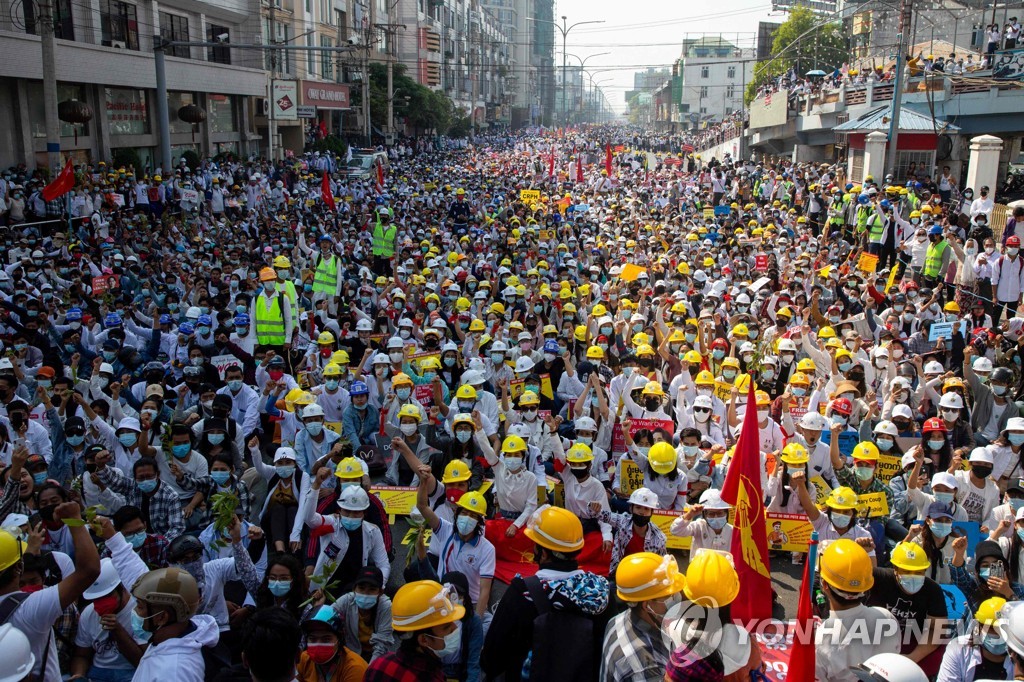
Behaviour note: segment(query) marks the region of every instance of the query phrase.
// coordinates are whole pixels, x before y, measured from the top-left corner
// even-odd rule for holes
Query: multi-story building
[[[756,59],[756,49],[742,49],[716,35],[708,35],[700,38],[684,40],[681,58],[677,61],[674,76],[679,79],[679,120],[685,128],[693,129],[722,120],[735,112],[742,110],[745,86],[753,76]]]
[[[254,119],[255,105],[267,96],[267,77],[258,51],[230,48],[232,43],[260,43],[258,0],[94,0],[57,0],[55,10],[57,102],[79,101],[89,108],[91,120],[77,125],[61,121],[61,150],[80,163],[108,159],[119,149],[135,149],[145,169],[159,166],[159,122],[156,117],[156,81],[153,52],[155,36],[167,41],[221,43],[213,47],[171,47],[166,50],[166,70],[172,152],[175,157],[190,149],[202,155],[228,152],[245,155],[261,149]],[[3,0],[0,15],[0,166],[24,163],[46,165],[46,140],[38,5],[20,0]],[[177,118],[178,110],[192,103],[206,111],[206,121],[195,126]]]

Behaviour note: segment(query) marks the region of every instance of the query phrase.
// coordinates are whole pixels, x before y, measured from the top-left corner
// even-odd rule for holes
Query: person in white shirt
[[[982,186],[979,191],[980,196],[972,201],[970,208],[970,217],[973,218],[983,212],[990,221],[994,206],[994,201],[989,195],[989,188],[986,186]]]
[[[710,489],[701,493],[700,503],[689,508],[684,515],[673,521],[670,531],[673,535],[692,538],[689,559],[693,561],[699,550],[706,548],[730,554],[733,535],[733,526],[728,523],[728,515],[731,505],[722,500],[720,490]]]
[[[101,563],[100,577],[82,596],[92,603],[81,612],[75,642],[76,650],[70,666],[71,679],[86,678],[127,681],[134,675],[135,667],[125,656],[120,647],[127,648],[144,644],[144,640],[136,639],[132,634],[132,613],[135,609],[136,601],[122,583],[110,558],[104,558]]]
[[[970,471],[963,471],[960,467],[960,457],[955,455],[950,466],[956,468],[954,476],[959,484],[956,501],[967,511],[969,521],[980,523],[985,520],[999,502],[1000,494],[997,484],[991,478],[994,464],[992,453],[981,446],[972,451],[968,461],[971,467]]]

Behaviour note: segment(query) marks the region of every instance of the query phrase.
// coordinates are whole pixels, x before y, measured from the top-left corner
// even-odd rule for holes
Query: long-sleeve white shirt
[[[1019,255],[1013,258],[1003,255],[992,262],[992,285],[995,291],[997,301],[1015,303],[1019,301],[1024,287],[1024,260]]]

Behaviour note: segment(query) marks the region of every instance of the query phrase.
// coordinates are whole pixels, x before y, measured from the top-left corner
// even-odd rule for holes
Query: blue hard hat
[[[363,381],[357,380],[358,381],[353,381],[349,388],[349,392],[350,396],[367,395],[369,393],[367,384]]]
[[[914,182],[914,189],[922,189],[923,186],[922,183],[918,182]]]
[[[883,199],[880,203],[881,208],[886,209],[887,209],[891,208],[891,204],[888,199]]]
[[[559,354],[559,347],[557,341],[553,339],[549,339],[545,341],[543,348],[543,352],[550,353]]]
[[[104,319],[104,326],[107,328],[119,327],[122,323],[121,317],[116,313],[108,313]]]
[[[160,315],[159,322],[161,325],[168,324],[172,324],[172,317],[168,314],[165,313]]]
[[[192,336],[194,333],[194,328],[191,323],[185,322],[178,327],[178,333],[187,336]]]
[[[321,240],[331,241],[332,239],[330,235],[326,234],[322,234],[319,238]]]
[[[854,184],[849,182],[845,184],[845,189],[848,193],[854,186]]]
[[[65,316],[65,321],[71,322],[72,321],[80,321],[82,318],[82,312],[80,308],[76,307],[71,307],[73,308],[69,308]]]
[[[198,317],[196,322],[198,326],[212,326],[212,319],[210,315],[206,314],[203,314]]]
[[[338,612],[331,606],[324,605],[318,608],[312,616],[302,623],[302,628],[308,630],[311,626],[318,625],[323,625],[339,636],[343,633],[343,622]]]
[[[235,326],[248,326],[250,323],[250,318],[248,314],[244,313],[240,313],[235,316],[234,321]]]
[[[942,227],[936,224],[931,226],[928,230],[928,235],[942,235],[943,231]]]
[[[865,205],[869,203],[870,199],[868,195],[863,193],[858,195],[857,200],[859,204]]]

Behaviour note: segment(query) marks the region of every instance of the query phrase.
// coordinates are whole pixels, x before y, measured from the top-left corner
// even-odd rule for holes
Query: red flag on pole
[[[610,178],[612,175],[612,150],[610,144],[606,144],[605,171]]]
[[[584,181],[583,167],[582,156],[580,155],[577,159],[577,175],[576,179],[578,183],[583,183]]]
[[[329,177],[327,172],[325,170],[322,177],[321,190],[322,199],[325,205],[332,211],[336,211],[336,207],[332,191]]]
[[[554,177],[554,166],[555,162],[554,151],[552,150],[549,155],[549,177]]]
[[[377,164],[377,183],[380,187],[380,191],[383,191],[384,185],[384,172],[382,164]]]
[[[722,499],[735,507],[734,535],[732,545],[732,553],[740,584],[739,595],[732,605],[733,619],[743,622],[766,620],[772,618],[772,591],[769,567],[767,533],[761,481],[763,473],[759,444],[760,437],[754,386],[751,379],[741,432],[722,487]]]
[[[815,682],[815,652],[814,619],[812,600],[813,567],[817,540],[812,539],[809,553],[805,565],[799,596],[792,650],[791,651],[787,680],[791,682]]]
[[[68,193],[73,189],[75,182],[72,163],[70,157],[65,166],[55,179],[44,187],[42,191],[42,196],[45,201],[49,202]]]

